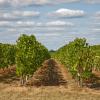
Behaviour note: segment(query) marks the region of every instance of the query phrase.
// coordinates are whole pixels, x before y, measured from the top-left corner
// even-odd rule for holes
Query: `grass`
[[[80,91],[76,90],[78,91],[73,91],[63,87],[64,86],[58,86],[60,87],[55,86],[42,87],[36,88],[38,87],[17,87],[7,86],[3,88],[2,87],[2,90],[0,86],[1,91],[0,92],[0,100],[98,100],[100,99],[100,95],[99,92],[93,91],[95,92],[91,91],[90,91],[86,89]],[[1,86],[1,83],[0,85]]]

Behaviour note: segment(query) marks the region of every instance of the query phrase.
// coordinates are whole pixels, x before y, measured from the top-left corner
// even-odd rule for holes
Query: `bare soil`
[[[74,80],[72,78],[70,74],[66,68],[58,62],[56,64],[58,69],[60,70],[58,71],[63,78],[67,82],[66,84],[52,85],[48,85],[46,86],[42,85],[38,87],[34,85],[32,86],[19,86],[19,77],[16,76],[15,71],[16,70],[14,70],[10,72],[8,71],[5,75],[5,73],[0,74],[0,100],[100,100],[100,83],[99,85],[100,79],[100,72],[93,72],[96,74],[98,78],[97,77],[98,86],[94,85],[94,87],[90,88],[85,87],[83,88],[78,87]]]

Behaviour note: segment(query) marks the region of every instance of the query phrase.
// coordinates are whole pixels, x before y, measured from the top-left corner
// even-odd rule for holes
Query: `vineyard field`
[[[96,45],[92,46],[88,44],[86,39],[84,38],[76,38],[76,39],[55,51],[50,51],[36,39],[34,35],[28,35],[22,34],[18,39],[14,45],[10,44],[6,44],[0,43],[0,100],[99,100],[100,98],[100,48],[99,44],[98,46]]]

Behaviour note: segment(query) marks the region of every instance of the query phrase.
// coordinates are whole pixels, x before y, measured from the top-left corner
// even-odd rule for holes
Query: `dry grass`
[[[76,86],[76,83],[75,85],[73,81],[73,84],[67,86],[67,85],[51,86],[41,86],[37,87],[33,86],[29,87],[30,86],[24,87],[26,86],[20,87],[22,86],[18,86],[19,80],[18,76],[17,78],[15,72],[11,73],[9,73],[5,75],[0,74],[0,100],[100,100],[100,86],[96,88],[80,88]],[[62,73],[64,77],[64,79],[69,80],[70,83],[72,81],[70,75],[71,74],[68,74],[64,68],[65,67],[60,67],[62,71]]]
[[[87,88],[83,88],[83,89],[76,87],[77,88],[72,88],[64,86],[49,86],[33,87],[35,86],[29,87],[30,86],[26,87],[22,87],[18,86],[18,81],[19,81],[17,77],[13,74],[11,75],[5,76],[3,81],[3,78],[2,81],[0,76],[0,100],[100,100],[100,90],[96,90]]]
[[[100,92],[96,90],[86,89],[85,88],[83,89],[72,90],[64,87],[65,86],[47,86],[43,87],[43,86],[38,88],[36,87],[20,87],[10,86],[2,84],[0,84],[0,100],[100,100],[100,94],[99,94]]]

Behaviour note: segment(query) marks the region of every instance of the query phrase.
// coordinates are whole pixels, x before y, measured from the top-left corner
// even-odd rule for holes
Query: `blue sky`
[[[34,34],[40,42],[42,42],[49,50],[53,49],[55,50],[71,41],[77,37],[84,38],[88,39],[87,40],[91,45],[96,44],[100,44],[100,0],[0,0],[0,42],[7,43],[15,43],[17,39],[20,35],[21,34],[25,33],[26,34]]]

